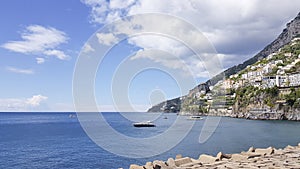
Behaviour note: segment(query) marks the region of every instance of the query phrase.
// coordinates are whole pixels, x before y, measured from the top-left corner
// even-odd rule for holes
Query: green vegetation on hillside
[[[245,86],[247,87],[238,88],[236,91],[236,97],[235,101],[238,102],[240,107],[245,107],[249,105],[250,104],[257,104],[263,102],[261,103],[265,104],[270,107],[274,107],[274,104],[275,106],[277,100],[280,99],[279,90],[277,86],[273,87],[274,88],[261,89],[257,87],[251,86]]]
[[[291,88],[291,90],[290,94],[285,95],[284,98],[285,98],[288,105],[295,108],[299,108],[300,106],[300,89]]]

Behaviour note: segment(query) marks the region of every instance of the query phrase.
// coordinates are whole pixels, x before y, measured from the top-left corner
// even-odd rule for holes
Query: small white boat
[[[133,123],[133,126],[136,127],[155,127],[156,125],[150,121],[146,121],[148,122],[141,122]]]
[[[74,114],[69,114],[69,118],[76,118],[76,115]]]
[[[200,116],[191,116],[187,119],[190,120],[201,120],[204,119]]]

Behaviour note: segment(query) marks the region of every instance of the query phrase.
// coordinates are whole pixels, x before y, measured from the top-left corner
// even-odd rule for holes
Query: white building
[[[273,58],[273,56],[277,54],[278,53],[273,53],[267,56],[267,60],[269,60]]]
[[[275,66],[276,65],[280,63],[283,64],[283,61],[281,60],[276,60],[275,62]]]
[[[248,74],[247,73],[243,73],[245,74],[242,74],[242,79],[247,79],[248,78]]]
[[[293,74],[288,76],[289,86],[299,86],[300,84],[300,73],[296,73],[298,74]]]
[[[270,88],[275,86],[276,84],[276,77],[274,76],[265,76],[267,77],[263,77],[262,82],[262,88]]]
[[[292,53],[285,53],[284,56],[287,57],[291,57],[292,55]]]

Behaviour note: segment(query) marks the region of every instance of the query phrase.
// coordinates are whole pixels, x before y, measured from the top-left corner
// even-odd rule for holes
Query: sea
[[[0,168],[10,168],[51,169],[59,168],[74,169],[91,168],[108,169],[129,168],[130,164],[135,164],[142,165],[149,161],[160,160],[166,161],[170,157],[174,158],[178,154],[194,158],[198,158],[200,154],[206,154],[215,155],[219,152],[230,153],[238,153],[242,151],[247,151],[249,147],[265,148],[271,146],[277,148],[283,148],[288,145],[297,145],[300,141],[300,122],[290,121],[274,121],[252,120],[222,117],[216,128],[209,139],[201,143],[199,141],[199,137],[201,130],[205,124],[207,116],[200,120],[192,121],[182,118],[188,123],[193,123],[193,126],[182,140],[170,149],[150,157],[135,158],[119,155],[104,148],[89,137],[83,128],[75,113],[71,112],[58,113],[42,112],[2,112],[0,115]],[[118,132],[129,137],[141,138],[145,138],[163,134],[169,129],[178,117],[176,114],[135,113],[129,113],[128,117],[122,113],[112,112],[100,113],[98,114],[104,117],[107,123]],[[157,118],[153,121],[157,127],[145,128],[137,128],[132,125],[133,121],[127,118],[130,116],[142,116],[150,119],[154,116]],[[133,149],[141,155],[150,150],[140,146],[126,148]],[[161,143],[166,145],[176,138],[176,134],[164,139]],[[108,145],[112,143],[116,145],[122,140],[111,138],[111,142],[105,143]],[[152,152],[160,152],[160,150],[151,149]],[[182,126],[178,126],[178,133],[179,131]],[[219,119],[219,117],[209,117],[211,118]]]

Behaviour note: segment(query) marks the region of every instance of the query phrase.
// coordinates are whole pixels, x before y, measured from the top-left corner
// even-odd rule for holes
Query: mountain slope
[[[300,35],[300,11],[297,16],[290,22],[286,25],[286,27],[282,32],[274,41],[253,57],[242,63],[243,64],[236,65],[228,69],[204,83],[208,86],[212,86],[216,84],[218,81],[223,80],[223,76],[227,78],[231,75],[235,74],[244,69],[249,65],[251,65],[255,63],[259,60],[263,58],[265,58],[272,53],[273,53],[278,50],[282,47],[290,42],[294,38]],[[150,112],[179,112],[182,106],[178,105],[184,103],[184,100],[185,96],[182,97],[180,97],[170,100],[168,100],[152,107],[147,111]],[[169,102],[176,103],[176,108],[171,108],[175,106],[173,105],[175,104],[168,104],[171,103]],[[199,86],[194,87],[191,91],[195,90]]]

